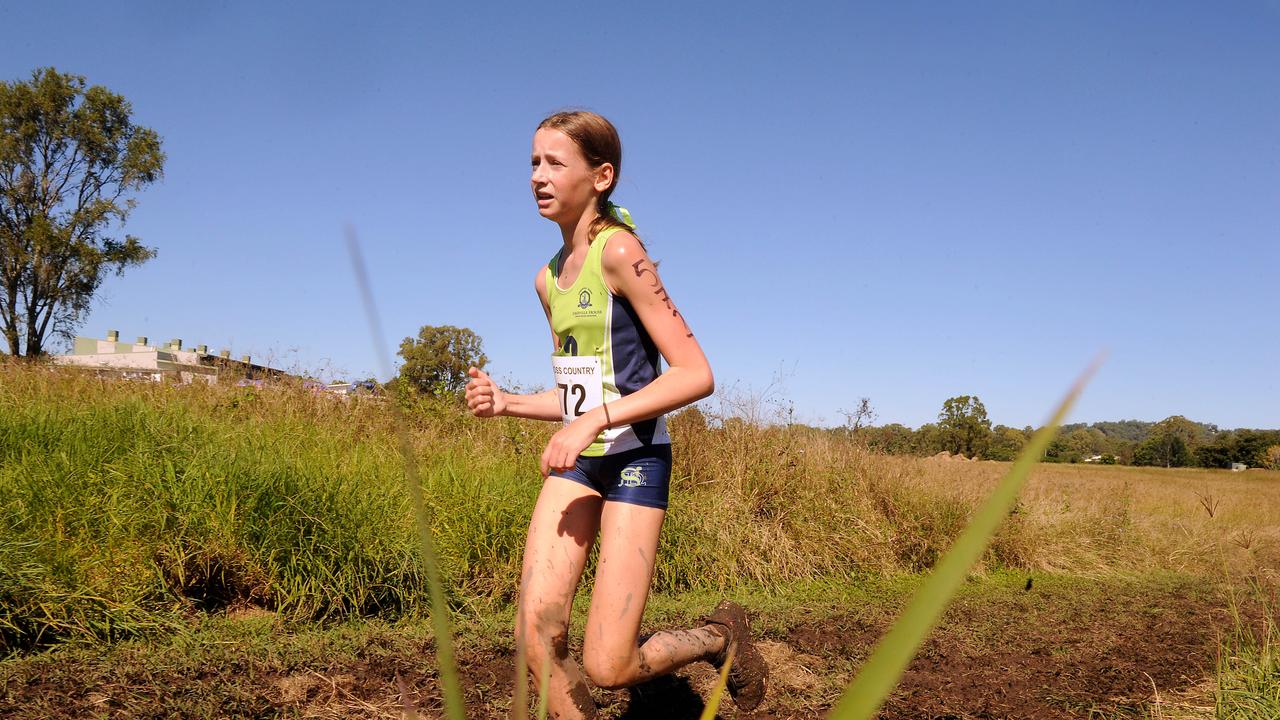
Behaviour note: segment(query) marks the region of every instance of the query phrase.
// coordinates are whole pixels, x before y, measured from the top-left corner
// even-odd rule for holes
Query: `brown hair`
[[[613,182],[598,198],[596,210],[599,216],[593,221],[588,234],[592,239],[600,232],[609,227],[617,227],[635,234],[634,230],[613,215],[608,209],[609,199],[619,180],[621,171],[622,149],[619,133],[611,122],[599,114],[585,110],[568,110],[552,114],[539,123],[537,130],[546,128],[560,131],[574,141],[591,168],[597,168],[608,162],[614,167]]]

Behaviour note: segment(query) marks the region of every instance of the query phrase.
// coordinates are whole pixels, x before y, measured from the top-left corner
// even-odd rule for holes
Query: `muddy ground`
[[[1017,589],[964,602],[953,608],[916,657],[880,717],[895,720],[1116,717],[1141,712],[1154,701],[1205,703],[1220,635],[1233,622],[1219,597],[1184,586],[1131,587],[1129,592]],[[168,645],[162,652],[136,648],[111,652],[59,651],[0,663],[0,718],[169,717],[401,717],[407,705],[424,717],[442,717],[431,641],[399,637],[395,632],[375,632],[344,640],[342,647],[300,649],[295,645],[219,640],[225,647]],[[817,718],[830,708],[886,628],[891,615],[854,608],[800,609],[758,613],[752,620],[761,630],[761,648],[772,665],[769,697],[754,713],[738,713],[727,700],[719,715],[724,718]],[[630,691],[594,692],[604,718],[697,718],[716,674],[705,663]],[[508,717],[513,689],[513,661],[508,638],[472,635],[460,638],[458,650],[470,717]]]

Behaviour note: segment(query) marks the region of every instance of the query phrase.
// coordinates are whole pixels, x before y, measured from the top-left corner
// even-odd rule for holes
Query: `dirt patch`
[[[958,603],[924,645],[880,715],[884,720],[1055,719],[1119,713],[1140,708],[1154,699],[1193,691],[1211,671],[1220,631],[1231,619],[1206,593],[1175,586],[1077,593],[1066,587],[1024,591],[1019,586]],[[155,651],[140,649],[112,653],[57,652],[0,663],[0,718],[145,717],[215,717],[400,718],[407,707],[428,718],[444,715],[432,644],[385,629],[343,640],[338,647],[315,644],[263,649],[169,647]],[[881,613],[848,611],[764,618],[760,625],[779,629],[758,643],[771,668],[768,698],[754,713],[738,713],[726,697],[721,718],[814,718],[824,716],[887,627]],[[697,719],[716,679],[716,671],[704,663],[627,691],[592,691],[603,718]],[[457,648],[469,718],[508,718],[514,686],[514,662],[502,639],[468,641]]]
[[[940,720],[946,718],[1011,718],[1062,719],[1137,710],[1151,702],[1156,694],[1185,693],[1211,672],[1220,633],[1230,622],[1226,612],[1201,596],[1172,589],[1165,592],[1130,596],[1060,597],[1037,603],[1034,597],[1008,597],[995,604],[954,610],[921,648],[880,717],[895,720]],[[865,659],[886,628],[855,617],[835,618],[791,629],[791,646],[815,653],[831,661],[849,660],[853,666]]]
[[[414,651],[370,654],[353,662],[339,663],[327,668],[271,678],[269,683],[273,691],[272,704],[281,715],[298,715],[308,718],[385,717],[400,719],[408,709],[427,717],[443,717],[444,700],[437,675],[433,671],[435,648],[429,643],[423,643]],[[459,671],[464,687],[464,702],[471,717],[503,717],[510,704],[514,686],[514,660],[510,655],[487,648],[458,648]]]

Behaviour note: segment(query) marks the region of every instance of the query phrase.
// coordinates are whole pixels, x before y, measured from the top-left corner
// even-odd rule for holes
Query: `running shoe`
[[[725,627],[727,641],[724,649],[710,660],[718,668],[722,667],[730,648],[736,648],[727,681],[727,686],[731,696],[740,710],[749,711],[758,706],[763,700],[766,690],[767,665],[762,655],[752,642],[745,609],[741,605],[724,599],[705,620],[706,624]]]

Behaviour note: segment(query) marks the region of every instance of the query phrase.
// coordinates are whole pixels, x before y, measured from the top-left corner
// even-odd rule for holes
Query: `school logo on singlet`
[[[639,487],[645,485],[645,475],[642,467],[638,466],[628,466],[621,471],[620,476],[620,485],[624,487]]]
[[[579,293],[577,305],[572,310],[572,314],[575,319],[582,320],[592,321],[604,315],[604,309],[595,307],[593,303],[592,289],[583,288]]]

